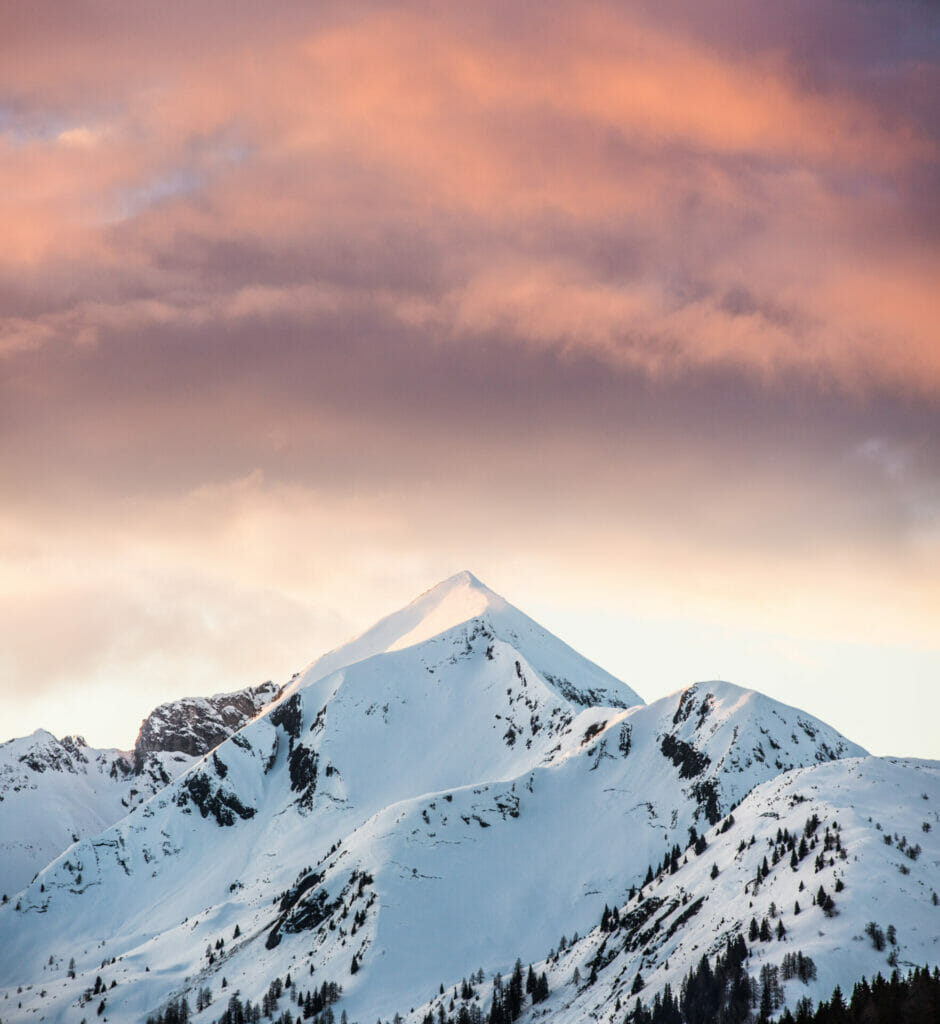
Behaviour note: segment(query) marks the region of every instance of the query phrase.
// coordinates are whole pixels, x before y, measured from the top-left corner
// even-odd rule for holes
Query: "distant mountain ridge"
[[[96,1007],[108,1021],[143,1021],[186,998],[195,1024],[217,1023],[234,993],[239,1001],[298,1014],[299,999],[322,1024],[326,991],[353,1024],[400,1015],[408,1023],[480,1024],[493,1007],[495,973],[507,975],[517,957],[539,966],[551,991],[518,1005],[525,1019],[623,1021],[628,987],[641,972],[650,997],[749,926],[771,892],[780,909],[817,869],[817,850],[794,868],[781,860],[776,828],[818,815],[818,842],[837,834],[851,858],[818,867],[828,892],[841,880],[839,929],[826,930],[810,914],[785,924],[819,966],[819,993],[833,980],[850,981],[875,961],[859,955],[875,898],[906,914],[905,955],[937,962],[929,892],[940,888],[934,821],[940,801],[940,765],[877,760],[814,716],[728,682],[702,682],[645,706],[633,690],[578,654],[467,573],[461,572],[308,667],[228,738],[190,763],[128,815],[65,849],[0,910],[0,1018],[65,1022]],[[166,743],[190,742],[194,703],[153,721]],[[872,809],[908,833],[890,849],[869,817]],[[747,964],[757,976],[770,948],[758,941]],[[604,905],[617,909],[618,928],[597,929]],[[746,883],[761,871],[771,859],[760,896]],[[211,713],[214,722],[237,703],[228,698]],[[575,936],[567,953],[557,957],[560,935]],[[481,969],[471,996],[460,982]],[[928,824],[917,844],[909,833]]]
[[[208,698],[186,698],[159,706],[143,721],[133,752],[89,747],[82,736],[65,736],[61,740],[44,730],[0,744],[0,893],[12,894],[27,884],[37,871],[78,838],[99,833],[156,793],[248,721],[277,696],[278,687],[271,682]]]

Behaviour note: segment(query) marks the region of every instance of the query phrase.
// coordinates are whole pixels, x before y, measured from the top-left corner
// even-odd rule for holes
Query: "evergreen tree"
[[[517,958],[510,981],[507,987],[506,998],[506,1007],[511,1021],[515,1021],[519,1016],[522,1009],[524,996],[523,991],[523,977],[521,960]]]
[[[538,977],[532,996],[533,1004],[541,1002],[547,999],[549,995],[549,988],[546,974],[543,971]]]

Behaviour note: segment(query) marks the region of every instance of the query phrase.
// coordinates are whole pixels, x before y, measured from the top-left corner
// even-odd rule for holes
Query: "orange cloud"
[[[0,273],[35,298],[33,314],[11,313],[0,321],[0,351],[15,352],[61,340],[88,344],[103,333],[176,322],[191,325],[285,313],[316,319],[326,308],[380,308],[403,323],[430,325],[457,344],[475,333],[500,331],[524,345],[574,350],[655,373],[717,364],[749,368],[763,378],[795,368],[854,389],[869,380],[934,391],[940,384],[933,334],[939,257],[933,243],[915,245],[891,219],[912,169],[936,162],[937,142],[901,107],[890,117],[847,83],[810,86],[781,48],[725,53],[684,26],[630,8],[599,3],[526,12],[506,25],[498,7],[466,13],[373,4],[313,19],[291,11],[285,25],[227,22],[209,46],[213,18],[193,12],[171,32],[150,11],[104,13],[93,28],[78,26],[67,53],[23,13],[14,28],[5,86],[33,99],[19,127],[0,133],[0,216],[5,228]],[[405,287],[381,283],[402,261],[388,239],[408,237],[437,261],[437,280]],[[624,270],[600,269],[590,252],[600,235]],[[291,259],[317,249],[307,279],[292,280]],[[373,266],[370,282],[351,281],[367,259]],[[566,250],[555,249],[552,224],[565,235]],[[116,53],[108,29],[126,34]],[[886,234],[895,238],[889,255],[878,244]]]

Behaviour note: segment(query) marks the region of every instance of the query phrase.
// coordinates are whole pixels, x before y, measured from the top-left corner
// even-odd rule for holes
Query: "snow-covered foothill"
[[[771,998],[774,1015],[806,998],[815,1003],[829,997],[837,984],[846,995],[858,979],[940,962],[940,763],[860,756],[789,771],[755,788],[718,826],[701,837],[698,854],[692,845],[683,850],[675,870],[651,865],[656,876],[625,902],[609,901],[610,912],[576,941],[556,940],[546,955],[530,961],[536,974],[545,973],[551,996],[520,1019],[548,1019],[554,1024],[576,1024],[584,1020],[618,1023],[639,998],[649,1005],[668,986],[678,995],[685,977],[706,956],[712,963],[731,937],[743,936],[749,949],[745,967],[759,993],[768,968],[778,987]],[[808,957],[809,977],[787,976],[784,958]],[[433,999],[410,1012],[401,1011],[407,1024],[437,1011],[440,999]],[[470,963],[444,981],[447,992],[472,969]],[[484,983],[475,993],[484,1007],[492,995],[492,986]],[[512,964],[497,965],[505,976]]]

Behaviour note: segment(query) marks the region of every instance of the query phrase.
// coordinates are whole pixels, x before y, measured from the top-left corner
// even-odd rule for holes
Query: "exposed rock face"
[[[135,759],[138,766],[142,763],[147,754],[159,751],[176,751],[198,757],[208,753],[253,718],[277,696],[279,688],[271,681],[231,693],[218,694],[207,698],[186,698],[159,706],[143,721],[135,746]]]

